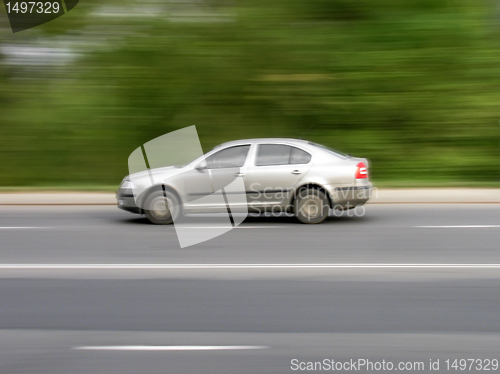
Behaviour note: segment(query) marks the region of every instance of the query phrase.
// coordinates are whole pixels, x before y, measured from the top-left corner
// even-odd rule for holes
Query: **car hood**
[[[183,167],[171,166],[166,167],[151,169],[130,174],[128,177],[133,185],[133,193],[136,198],[141,195],[144,191],[148,189],[154,185],[158,185],[170,178],[183,172],[186,170],[186,166]]]
[[[182,167],[174,166],[165,167],[146,170],[130,174],[128,177],[132,181],[137,181],[141,180],[146,179],[151,182],[150,178],[153,176],[155,183],[159,183],[164,179],[170,177],[179,173],[185,170],[185,166]]]

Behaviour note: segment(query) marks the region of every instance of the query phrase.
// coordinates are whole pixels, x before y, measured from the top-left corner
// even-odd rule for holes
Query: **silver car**
[[[239,192],[244,195],[245,208],[252,212],[293,213],[302,223],[320,223],[326,219],[331,209],[346,210],[363,204],[370,198],[372,187],[368,175],[368,161],[363,158],[356,158],[305,140],[271,138],[232,141],[218,146],[206,154],[185,165],[153,169],[133,174],[124,178],[116,194],[118,207],[129,212],[144,214],[153,224],[171,224],[178,214],[228,212],[226,193],[223,200],[206,201],[201,205],[199,197],[215,193],[236,178],[241,178],[243,189]],[[160,184],[151,182],[160,179]]]

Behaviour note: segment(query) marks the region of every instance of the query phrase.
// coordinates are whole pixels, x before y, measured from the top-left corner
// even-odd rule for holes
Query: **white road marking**
[[[445,226],[415,226],[413,227],[420,228],[500,228],[500,225],[449,225]]]
[[[49,227],[0,227],[1,230],[16,229],[45,229]]]
[[[177,228],[180,229],[265,229],[288,228],[295,228],[295,225],[283,226],[267,225],[269,226],[247,226],[245,225],[233,227],[229,226],[186,226],[178,225]],[[412,226],[415,228],[473,228],[500,228],[500,225],[438,225],[433,226]],[[6,226],[4,227],[0,227],[0,230],[9,230],[32,229],[41,229],[58,228],[56,227],[10,227]]]
[[[262,229],[287,228],[292,227],[294,226],[237,226],[233,227],[229,225],[227,226],[190,226],[176,225],[178,226],[173,225],[178,229]]]
[[[238,226],[234,227],[230,226],[188,226],[178,225],[177,228],[180,229],[265,229],[286,228],[295,227],[293,226],[277,226],[273,225],[263,226]],[[10,227],[6,226],[4,227],[0,227],[0,230],[5,230],[34,229],[50,229],[48,228],[56,229],[62,227]],[[174,227],[174,225],[169,227]],[[165,226],[168,227],[170,226]]]
[[[166,346],[144,345],[131,345],[127,346],[89,346],[73,347],[73,349],[80,350],[108,350],[131,351],[198,351],[221,350],[253,350],[268,349],[268,346],[202,346],[192,345]]]
[[[130,269],[233,269],[286,269],[309,268],[458,268],[489,268],[500,269],[500,263],[434,263],[425,264],[425,263],[416,264],[406,263],[346,263],[344,264],[0,264],[0,270],[13,269],[111,269],[115,270]]]

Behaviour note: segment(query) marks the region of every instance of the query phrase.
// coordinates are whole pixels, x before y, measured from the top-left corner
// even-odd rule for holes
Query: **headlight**
[[[133,183],[129,180],[126,180],[122,181],[122,182],[120,186],[121,189],[133,189],[134,187]]]

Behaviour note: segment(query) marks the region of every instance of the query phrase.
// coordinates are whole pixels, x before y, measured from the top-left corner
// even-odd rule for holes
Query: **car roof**
[[[232,141],[224,143],[218,145],[213,149],[235,145],[245,144],[266,143],[283,143],[299,145],[311,146],[312,144],[306,140],[289,138],[256,138],[254,139],[245,139]]]

